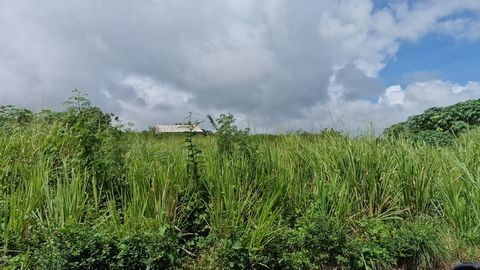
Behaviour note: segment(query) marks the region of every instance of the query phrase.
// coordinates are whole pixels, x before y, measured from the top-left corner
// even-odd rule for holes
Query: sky
[[[316,131],[330,127],[354,133],[373,128],[379,130],[433,106],[444,106],[470,99],[480,98],[480,0],[295,0],[206,0],[202,1],[172,0],[145,0],[137,1],[115,0],[1,0],[0,5],[0,104],[9,104],[34,110],[49,109],[60,110],[71,91],[76,88],[86,93],[94,105],[135,124],[135,128],[141,130],[153,125],[180,122],[192,111],[198,120],[203,120],[207,114],[233,113],[241,125],[247,125],[257,132],[276,132],[298,130]]]

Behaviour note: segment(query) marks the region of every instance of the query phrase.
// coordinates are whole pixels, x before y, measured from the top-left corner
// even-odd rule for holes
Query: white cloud
[[[470,18],[458,18],[454,19],[440,22],[436,27],[437,31],[441,33],[445,33],[450,35],[461,41],[464,40],[471,41],[480,40],[480,23],[478,19]]]
[[[190,111],[197,111],[198,108],[191,106],[190,102],[192,95],[185,91],[176,88],[165,83],[156,81],[148,76],[128,75],[122,80],[121,84],[135,93],[135,98],[131,100],[120,100],[118,101],[121,108],[121,112],[120,116],[127,121],[137,122],[144,121],[153,125],[163,120],[167,123],[174,123],[183,120]],[[115,98],[110,91],[105,90],[104,95],[110,100],[114,102]]]
[[[255,1],[227,0],[207,0],[200,3],[182,0],[174,1],[155,1],[151,0],[131,2],[111,0],[100,2],[92,0],[65,2],[54,0],[0,1],[0,103],[11,103],[37,109],[45,105],[58,108],[70,89],[79,88],[87,91],[95,104],[136,122],[138,129],[160,122],[176,121],[192,110],[202,114],[228,111],[254,119],[258,128],[272,128],[280,122],[286,126],[309,127],[314,124],[326,125],[339,119],[348,130],[370,122],[391,123],[432,104],[449,104],[463,99],[479,97],[478,84],[474,82],[464,85],[436,80],[424,75],[420,83],[413,81],[403,89],[393,85],[384,92],[378,73],[394,57],[404,42],[413,42],[432,32],[449,35],[459,40],[478,40],[478,18],[463,13],[480,14],[480,0],[444,0],[394,1],[379,10],[372,0],[315,1],[301,0],[296,1],[278,0]]]
[[[192,97],[192,95],[184,91],[179,90],[171,86],[154,81],[151,77],[142,77],[131,75],[125,78],[122,82],[123,85],[130,88],[134,90],[134,91],[140,99],[144,101],[145,104],[148,109],[152,109],[159,106],[168,108],[175,107],[181,107],[186,105]]]
[[[406,120],[409,116],[421,113],[428,108],[433,107],[446,106],[459,102],[480,97],[480,83],[476,82],[469,82],[463,85],[441,80],[435,80],[409,84],[404,89],[399,85],[393,85],[386,88],[384,92],[378,98],[377,102],[365,100],[353,100],[353,101],[342,99],[332,100],[325,104],[319,104],[309,109],[306,113],[309,117],[308,119],[299,120],[295,120],[285,125],[293,128],[302,126],[306,126],[310,123],[315,123],[316,128],[328,126],[332,126],[349,130],[354,133],[367,131],[370,126],[379,131],[388,126],[397,122]]]
[[[390,105],[396,105],[394,104],[403,105],[404,103],[405,97],[405,93],[400,85],[395,85],[388,87],[385,91],[384,95],[379,97],[379,104],[386,103]]]

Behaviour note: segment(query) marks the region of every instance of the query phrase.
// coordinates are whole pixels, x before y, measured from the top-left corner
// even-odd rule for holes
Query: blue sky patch
[[[457,83],[463,84],[469,81],[476,81],[480,80],[480,74],[477,69],[480,65],[480,41],[473,42],[464,40],[460,41],[454,39],[448,36],[437,34],[430,34],[415,42],[406,42],[402,44],[398,52],[394,58],[390,60],[386,67],[380,72],[379,76],[388,85],[405,83],[405,76],[419,72],[437,74],[442,79]]]

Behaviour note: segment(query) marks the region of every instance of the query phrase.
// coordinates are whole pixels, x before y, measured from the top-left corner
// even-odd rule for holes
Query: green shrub
[[[367,269],[430,269],[438,264],[445,254],[445,250],[440,241],[438,231],[429,219],[420,218],[415,221],[409,222],[400,220],[384,221],[377,219],[366,219],[346,227],[344,222],[314,212],[301,218],[295,228],[285,229],[284,233],[270,242],[258,258],[271,269],[325,269],[332,268]]]
[[[177,266],[179,259],[177,243],[177,239],[170,231],[165,228],[160,228],[158,229],[150,229],[130,230],[120,236],[117,243],[118,253],[116,257],[115,269],[171,269]]]
[[[395,228],[379,220],[366,220],[356,225],[355,234],[352,236],[350,244],[351,266],[356,269],[383,268],[392,268],[395,264],[395,255],[390,252],[394,249],[394,242],[397,240],[395,236],[396,232]]]
[[[98,107],[92,107],[89,100],[83,94],[74,89],[72,96],[65,102],[67,109],[62,115],[59,120],[60,127],[58,136],[62,137],[66,137],[68,141],[72,143],[75,148],[71,150],[80,155],[80,167],[89,171],[98,179],[99,185],[108,190],[118,191],[119,186],[123,185],[124,171],[124,154],[125,150],[122,142],[122,135],[120,129],[112,125],[113,115],[104,113]]]
[[[346,266],[348,262],[348,244],[347,229],[332,218],[319,213],[315,208],[306,215],[298,220],[294,228],[286,229],[281,235],[270,242],[265,249],[265,255],[268,260],[265,264],[274,269],[322,269],[330,267]]]
[[[250,128],[241,129],[235,124],[236,120],[233,114],[227,113],[229,114],[221,114],[219,118],[215,120],[210,116],[208,116],[209,119],[216,131],[215,136],[218,150],[220,154],[225,155],[231,157],[235,151],[239,149],[245,151],[249,140],[248,135],[250,132]]]
[[[394,248],[391,253],[396,256],[397,265],[406,267],[409,269],[432,269],[438,264],[445,255],[445,249],[443,243],[440,241],[439,230],[435,227],[439,225],[426,218],[420,218],[415,221],[405,222],[398,228],[398,235],[397,235]]]
[[[478,100],[470,100],[465,102],[461,102],[453,105],[441,108],[435,107],[428,109],[422,114],[409,117],[407,121],[393,125],[385,130],[384,133],[387,136],[396,138],[401,137],[406,137],[418,141],[425,142],[436,145],[447,145],[451,143],[457,135],[472,128],[480,125],[480,99]]]
[[[52,180],[60,168],[68,167],[77,171],[86,172],[96,179],[97,183],[103,190],[112,191],[117,195],[120,188],[125,185],[125,173],[124,158],[126,150],[120,125],[115,126],[115,120],[119,120],[112,114],[103,113],[99,108],[92,106],[86,96],[77,90],[73,90],[71,97],[65,102],[66,108],[63,112],[54,112],[47,110],[35,113],[26,109],[19,109],[12,106],[0,106],[0,130],[4,136],[20,137],[26,141],[36,139],[35,149],[28,149],[32,152],[26,152],[24,145],[14,143],[5,159],[21,163],[34,162],[41,156],[49,160],[52,171]],[[2,176],[0,170],[0,178],[8,178],[10,182],[23,176],[16,175],[8,168],[4,168],[9,170],[8,175]]]
[[[209,261],[206,269],[238,270],[245,269],[273,269],[268,265],[267,265],[272,258],[265,256],[265,254],[258,250],[250,250],[248,247],[248,242],[245,231],[241,228],[238,228],[232,231],[228,236],[220,237],[214,235],[210,235],[207,241],[211,246],[205,246],[204,250]]]
[[[32,122],[35,118],[35,114],[31,111],[27,109],[20,109],[15,107],[11,105],[0,105],[0,128],[6,128],[10,129],[14,127],[28,124]]]
[[[426,219],[420,218],[416,221],[410,222],[399,220],[392,221],[370,220],[358,223],[349,245],[350,247],[351,267],[358,269],[373,268],[390,269],[402,267],[409,269],[432,269],[442,257],[444,253],[444,249],[440,241],[438,233],[433,223]]]
[[[456,138],[455,133],[451,132],[446,132],[435,130],[428,130],[424,131],[419,132],[414,136],[413,137],[415,141],[424,142],[431,145],[445,146],[451,144],[455,139]]]
[[[342,265],[346,260],[345,256],[347,245],[347,230],[333,219],[319,214],[307,216],[308,220],[303,220],[301,223],[301,230],[304,235],[303,240],[304,247],[308,252],[310,262],[319,266],[331,266]]]
[[[118,252],[113,235],[101,232],[95,229],[84,227],[71,226],[58,230],[44,231],[42,236],[35,245],[33,250],[31,250],[31,265],[36,269],[108,269],[115,264],[115,256]]]
[[[30,249],[29,257],[30,265],[35,269],[173,269],[178,266],[179,260],[177,238],[171,231],[164,228],[141,228],[116,231],[109,231],[105,229],[89,228],[85,226],[72,225],[61,229],[52,231],[44,231]]]
[[[253,269],[253,263],[248,249],[245,245],[242,237],[232,237],[220,240],[218,246],[218,258],[216,262],[219,269],[230,269],[234,270],[247,269]]]

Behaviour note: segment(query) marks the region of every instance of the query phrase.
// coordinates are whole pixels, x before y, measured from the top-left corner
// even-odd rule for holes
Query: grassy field
[[[371,136],[352,138],[333,132],[314,135],[247,135],[229,125],[217,135],[199,136],[160,136],[147,133],[122,132],[91,117],[89,110],[77,106],[59,120],[37,115],[12,124],[4,124],[0,129],[0,267],[7,269],[325,269],[334,268],[357,269],[416,269],[449,268],[455,261],[480,259],[480,166],[480,130],[474,130],[462,136],[451,146],[439,147],[399,140],[389,140]]]

